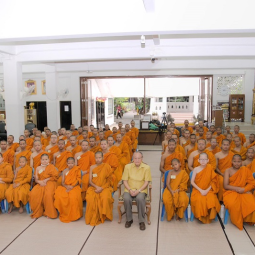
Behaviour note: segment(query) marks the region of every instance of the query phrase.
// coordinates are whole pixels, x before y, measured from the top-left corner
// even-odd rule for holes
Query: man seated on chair
[[[223,201],[225,206],[229,211],[231,222],[235,225],[241,230],[243,229],[243,222],[246,222],[250,224],[255,224],[255,198],[252,193],[252,191],[255,187],[255,181],[252,174],[251,170],[244,166],[242,166],[242,160],[240,154],[234,154],[232,161],[232,167],[226,170],[224,174],[224,188]]]
[[[124,201],[124,205],[127,219],[125,226],[127,228],[129,228],[133,222],[132,209],[132,200],[135,200],[137,203],[138,217],[140,228],[140,230],[145,230],[145,211],[146,201],[145,201],[147,193],[147,187],[150,181],[152,180],[151,175],[150,167],[146,164],[142,162],[143,156],[141,152],[134,152],[133,157],[133,163],[127,164],[125,167],[122,179],[124,183],[125,188],[123,197]]]
[[[185,191],[187,190],[187,184],[189,180],[189,177],[185,170],[182,170],[180,161],[176,158],[174,158],[171,163],[174,170],[170,170],[167,177],[166,184],[166,188],[164,189],[163,198],[163,203],[164,203],[167,215],[167,220],[170,221],[176,213],[176,220],[182,219],[184,215],[184,213],[189,203],[189,199]]]
[[[193,188],[191,195],[191,209],[195,217],[204,223],[210,223],[215,218],[217,214],[220,210],[220,204],[216,195],[219,189],[219,185],[218,176],[215,172],[212,166],[208,164],[209,160],[207,154],[203,152],[199,156],[199,160],[200,166],[194,168],[191,180],[191,184]]]

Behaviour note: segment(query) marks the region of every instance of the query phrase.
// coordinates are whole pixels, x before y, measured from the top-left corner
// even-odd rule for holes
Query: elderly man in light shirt
[[[143,158],[143,154],[140,152],[135,152],[133,155],[133,162],[126,165],[123,174],[122,179],[124,183],[125,188],[123,197],[127,220],[125,226],[127,228],[131,227],[133,222],[132,209],[132,201],[134,198],[137,203],[138,216],[140,228],[140,230],[145,230],[145,207],[146,203],[147,187],[151,179],[151,174],[150,167],[146,164],[142,162]]]

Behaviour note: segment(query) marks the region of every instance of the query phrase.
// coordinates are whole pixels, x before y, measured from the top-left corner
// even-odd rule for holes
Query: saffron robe
[[[20,157],[24,156],[25,158],[26,156],[27,161],[27,165],[30,165],[30,157],[32,153],[31,151],[26,150],[21,152],[20,151],[17,155],[16,153],[15,160],[15,168],[17,169],[19,166],[19,161]]]
[[[0,203],[4,198],[5,200],[5,195],[6,191],[8,188],[10,184],[13,180],[14,176],[13,172],[12,167],[9,163],[5,162],[4,161],[1,165],[0,163],[0,178],[2,178],[2,181],[5,182],[4,184],[0,183]]]

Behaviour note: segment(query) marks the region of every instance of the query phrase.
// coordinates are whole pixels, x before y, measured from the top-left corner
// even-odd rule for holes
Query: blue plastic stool
[[[166,182],[169,171],[169,170],[165,172],[164,177],[164,188],[162,190],[162,202],[163,200],[163,194],[164,190],[166,187]],[[163,202],[161,216],[161,221],[165,221],[164,220],[166,210],[165,212],[165,206]],[[188,222],[188,207],[185,211],[185,221]]]
[[[228,221],[229,216],[229,212],[227,208],[225,211],[224,220],[224,225],[226,225]]]
[[[27,205],[26,203],[25,207],[27,214],[31,214],[32,212],[29,202],[27,202]],[[30,188],[30,192],[32,190],[33,186],[34,171],[34,167],[32,170],[32,176]]]
[[[1,201],[1,205],[0,203],[2,213],[7,213],[9,208],[9,205],[6,199],[5,199]]]

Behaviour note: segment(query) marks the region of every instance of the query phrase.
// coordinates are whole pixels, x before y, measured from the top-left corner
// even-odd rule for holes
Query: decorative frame
[[[29,88],[30,87],[34,85],[35,85],[35,87],[32,93],[30,94],[32,95],[36,95],[37,94],[37,90],[36,81],[34,80],[27,80],[29,81],[25,81],[25,87]]]
[[[42,80],[41,83],[41,87],[42,95],[46,95],[46,80]]]

